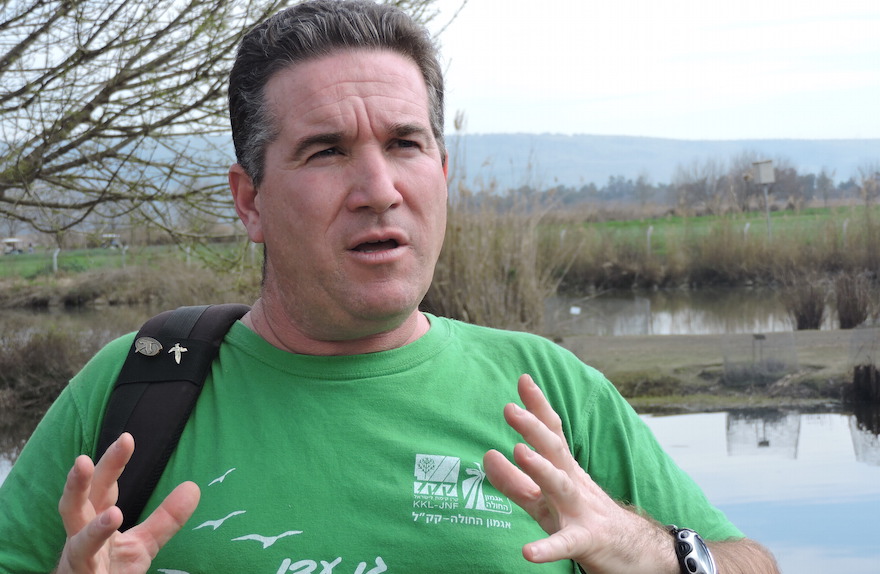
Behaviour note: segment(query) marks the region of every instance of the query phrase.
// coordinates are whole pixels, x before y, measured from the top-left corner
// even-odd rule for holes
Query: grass
[[[209,302],[253,300],[258,292],[259,278],[257,271],[243,265],[235,272],[228,268],[223,273],[196,260],[189,261],[178,251],[164,248],[142,251],[134,262],[123,267],[103,250],[93,250],[72,253],[68,262],[77,262],[76,271],[61,271],[57,274],[41,272],[29,277],[7,277],[0,279],[0,308],[40,308],[61,307],[72,308],[97,305],[126,305],[149,304],[165,308]],[[7,257],[29,257],[27,254]],[[25,261],[21,264],[26,267],[29,262]]]
[[[94,248],[90,249],[62,250],[58,255],[58,270],[63,273],[77,273],[99,269],[111,269],[148,264],[151,260],[172,256],[178,250],[173,247],[161,246],[130,249],[124,253],[121,249]],[[25,253],[5,255],[0,259],[0,278],[21,278],[32,279],[53,274],[53,254],[51,250],[39,250],[32,253]]]
[[[602,233],[616,234],[620,240],[627,236],[644,237],[649,227],[653,227],[656,240],[654,247],[656,254],[661,255],[665,252],[667,240],[673,244],[679,243],[686,239],[697,239],[708,236],[715,227],[721,222],[728,224],[740,232],[759,241],[766,241],[768,236],[765,213],[760,212],[747,212],[725,215],[704,215],[688,217],[670,214],[658,217],[644,217],[597,222],[593,221],[579,224]],[[829,221],[842,226],[844,221],[850,220],[850,225],[855,225],[857,220],[864,218],[864,206],[858,206],[826,208],[818,207],[808,208],[798,211],[779,211],[771,212],[771,227],[773,236],[783,237],[824,226]],[[874,220],[880,215],[880,206],[873,206],[872,210]]]
[[[769,285],[782,282],[787,274],[808,269],[827,274],[839,272],[879,274],[880,270],[880,250],[876,249],[880,236],[879,207],[854,206],[846,208],[817,208],[795,212],[774,212],[772,218],[772,240],[768,234],[763,216],[755,213],[684,218],[671,216],[606,222],[570,222],[562,215],[546,232],[558,233],[565,228],[566,235],[581,244],[576,257],[562,277],[562,283],[567,290],[578,291],[600,288],[663,287],[760,284]]]

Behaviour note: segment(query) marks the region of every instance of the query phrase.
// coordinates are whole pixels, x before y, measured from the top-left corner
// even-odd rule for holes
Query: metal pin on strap
[[[137,339],[135,343],[135,353],[139,353],[148,356],[155,356],[162,351],[163,347],[159,341],[154,338],[145,336]]]

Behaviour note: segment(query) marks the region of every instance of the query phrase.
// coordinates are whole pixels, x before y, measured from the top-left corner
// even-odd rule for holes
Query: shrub
[[[826,278],[815,272],[806,272],[802,273],[790,273],[786,279],[783,295],[783,299],[787,310],[795,323],[797,330],[820,329],[825,316],[826,302],[829,291]]]
[[[11,337],[5,337],[0,350],[0,389],[4,390],[4,403],[20,411],[43,409],[55,399],[70,379],[100,346],[94,341],[86,340],[78,333],[64,333],[59,330],[51,329],[43,332],[19,333]]]
[[[841,329],[852,329],[862,324],[871,316],[872,298],[872,282],[869,276],[864,273],[841,272],[834,280],[834,294],[839,325]]]

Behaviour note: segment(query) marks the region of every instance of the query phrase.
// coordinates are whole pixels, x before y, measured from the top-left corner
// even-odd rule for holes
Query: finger
[[[502,455],[496,451],[490,451],[484,457],[484,470],[491,483],[501,492],[522,508],[548,533],[555,533],[561,526],[559,508],[565,508],[568,515],[572,509],[568,505],[572,505],[579,500],[572,481],[568,476],[523,444],[517,444],[514,450],[514,457],[522,469],[516,467]],[[571,515],[578,515],[580,511],[576,511]],[[566,506],[559,506],[559,501]]]
[[[89,496],[92,478],[94,473],[94,466],[90,458],[85,455],[80,455],[75,461],[67,476],[62,495],[59,501],[58,510],[68,536],[72,536],[84,528],[95,516],[94,509],[89,500]]]
[[[566,509],[566,514],[573,517],[590,508],[598,508],[593,502],[611,502],[610,498],[592,478],[588,473],[578,466],[572,471],[561,469],[554,463],[548,460],[539,453],[531,450],[526,445],[520,444],[514,448],[514,459],[524,473],[528,475],[538,486],[545,497],[549,500],[549,504],[557,508]],[[619,508],[615,503],[611,503],[614,509]]]
[[[99,515],[77,533],[69,538],[64,550],[62,559],[73,572],[80,571],[84,572],[93,570],[99,553],[113,534],[115,534],[122,523],[122,513],[118,508],[112,507]]]
[[[558,467],[539,453],[532,450],[523,444],[517,444],[514,449],[514,460],[523,472],[537,485],[544,497],[550,499],[550,503],[553,507],[570,509],[574,507],[581,493],[579,486],[568,473]]]
[[[490,450],[485,454],[483,459],[484,471],[491,484],[502,493],[531,514],[531,510],[539,503],[541,496],[540,487],[526,474],[509,461],[505,456],[496,450]]]
[[[509,425],[521,435],[524,440],[543,456],[549,460],[560,469],[570,472],[575,472],[579,467],[570,452],[566,439],[550,428],[532,412],[512,403],[505,406],[504,415]]]
[[[514,448],[514,459],[523,471],[540,487],[543,498],[538,510],[544,513],[542,518],[537,518],[539,523],[550,536],[523,546],[523,557],[532,562],[540,563],[571,559],[583,554],[592,544],[590,532],[579,526],[595,519],[602,521],[603,511],[593,504],[606,497],[585,473],[574,476],[562,471],[539,454],[521,444]]]
[[[125,432],[115,441],[108,448],[96,465],[91,491],[90,499],[96,510],[99,513],[116,504],[118,497],[118,486],[117,482],[134,451],[134,440],[131,434]]]
[[[589,536],[587,532],[581,529],[571,528],[565,528],[545,538],[525,544],[522,551],[525,559],[534,563],[545,563],[573,559],[583,553],[583,549],[590,546]]]
[[[548,428],[563,440],[565,440],[560,417],[547,400],[543,392],[530,375],[522,374],[518,381],[518,393],[526,409],[533,414]]]
[[[553,531],[556,524],[539,486],[529,477],[497,451],[492,450],[486,453],[484,457],[484,469],[487,477],[492,485],[499,491],[528,513],[548,533]]]
[[[140,539],[149,552],[151,557],[155,557],[158,552],[180,529],[188,520],[197,507],[200,497],[199,487],[194,482],[184,482],[176,487],[150,515],[146,520],[129,531]]]

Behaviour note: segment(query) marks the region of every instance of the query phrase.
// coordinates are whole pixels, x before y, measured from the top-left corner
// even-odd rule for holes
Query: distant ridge
[[[610,177],[622,176],[634,180],[644,173],[652,183],[669,183],[677,166],[688,166],[711,159],[726,163],[745,152],[754,152],[764,159],[785,160],[803,174],[817,174],[824,168],[838,182],[858,176],[858,168],[880,164],[880,139],[814,140],[790,139],[740,140],[683,140],[628,136],[539,134],[481,134],[447,135],[447,144],[451,158],[450,175],[463,176],[470,182],[494,182],[503,188],[531,185],[537,187],[551,187],[559,184],[574,187],[592,183],[602,187]]]

